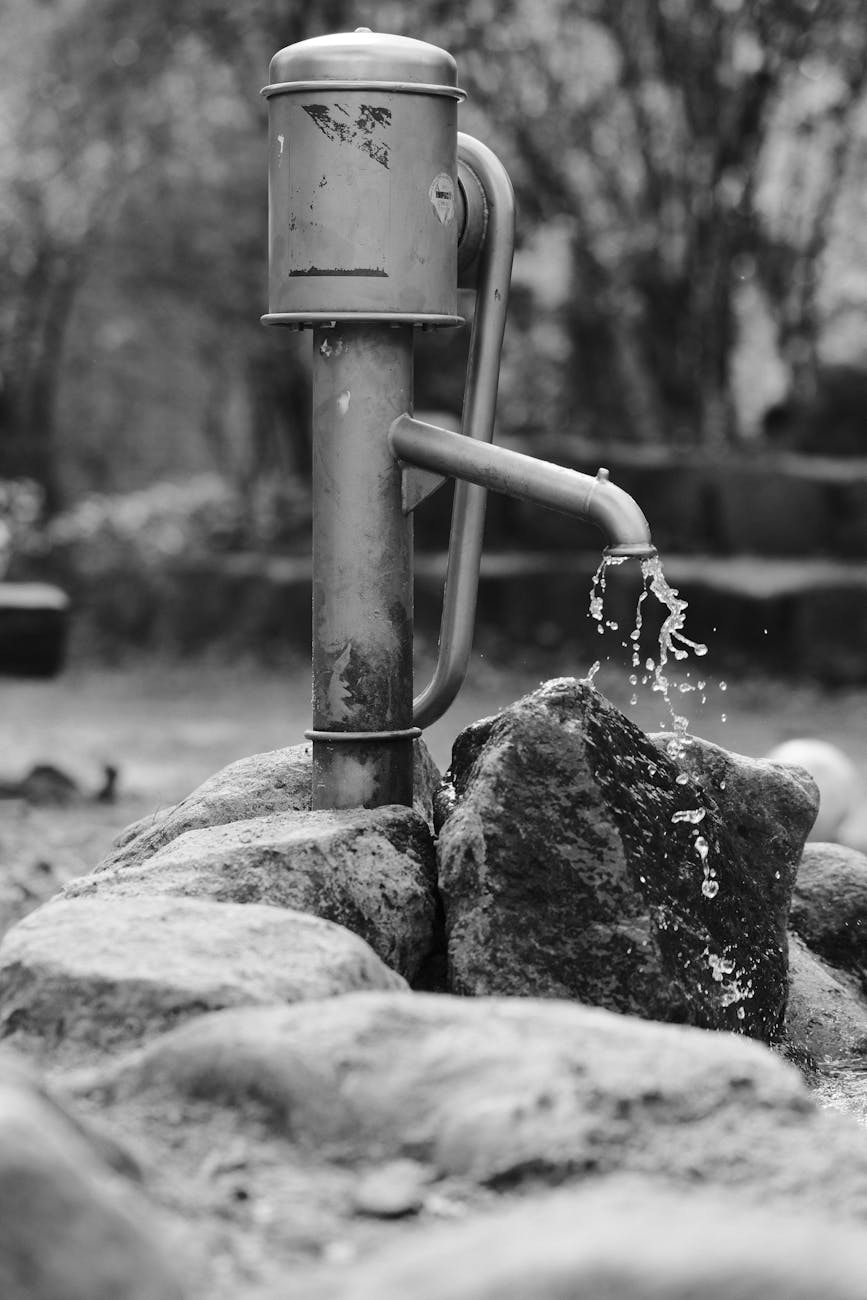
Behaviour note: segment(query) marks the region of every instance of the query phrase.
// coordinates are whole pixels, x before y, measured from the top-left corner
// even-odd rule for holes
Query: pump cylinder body
[[[265,88],[269,106],[269,323],[312,325],[322,321],[378,318],[429,326],[457,324],[457,230],[459,219],[457,172],[457,104],[464,94],[457,87],[455,62],[445,51],[419,41],[362,31],[306,41],[280,52],[271,63],[272,84]]]
[[[328,318],[386,316],[412,323],[436,325],[457,322],[456,153],[456,102],[445,97],[343,88],[330,93],[309,91],[281,95],[272,99],[270,261],[270,315],[316,321]]]

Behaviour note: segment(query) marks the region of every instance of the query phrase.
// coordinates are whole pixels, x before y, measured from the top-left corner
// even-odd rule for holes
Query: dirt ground
[[[74,664],[52,682],[0,679],[0,783],[13,784],[37,763],[51,763],[69,774],[91,797],[103,782],[103,764],[113,764],[119,772],[117,801],[106,805],[86,800],[66,807],[36,807],[17,797],[0,799],[0,868],[4,873],[17,863],[30,879],[49,868],[62,878],[91,868],[125,824],[179,799],[220,767],[242,756],[299,742],[310,721],[309,669],[304,664],[280,671],[247,664],[142,662],[116,669]],[[856,763],[867,790],[867,688],[829,692],[812,683],[747,678],[722,682],[711,662],[703,661],[701,674],[707,681],[703,706],[697,692],[673,693],[678,709],[688,715],[692,732],[739,752],[759,757],[780,741],[798,736],[818,737],[836,744]],[[474,658],[465,687],[447,715],[425,734],[438,765],[447,767],[452,740],[467,723],[496,711],[550,676],[586,674],[589,665],[552,654],[494,664],[479,655]],[[670,726],[661,697],[640,686],[634,707],[626,665],[604,662],[596,686],[647,731]],[[421,665],[416,676],[420,684],[427,680],[430,665]]]

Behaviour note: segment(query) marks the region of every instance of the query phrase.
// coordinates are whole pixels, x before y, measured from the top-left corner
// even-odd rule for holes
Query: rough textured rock
[[[176,1111],[178,1104],[221,1111],[240,1129],[262,1126],[322,1159],[338,1159],[342,1165],[409,1158],[430,1167],[432,1178],[461,1178],[503,1190],[530,1183],[633,1172],[690,1188],[700,1181],[738,1186],[745,1198],[822,1206],[851,1215],[867,1215],[867,1146],[856,1126],[816,1109],[797,1071],[767,1049],[745,1038],[657,1024],[563,1002],[361,993],[294,1007],[226,1010],[178,1027],[139,1052],[81,1078],[78,1091],[109,1111],[146,1105],[156,1116]]]
[[[834,964],[860,973],[867,968],[867,856],[853,849],[830,843],[818,843],[805,846],[798,870],[790,912],[790,926],[815,951]]]
[[[283,813],[185,832],[141,863],[129,863],[72,881],[63,897],[145,897],[158,893],[241,903],[264,903],[310,913],[339,924],[361,936],[384,962],[408,978],[413,978],[436,943],[435,853],[427,823],[411,809],[393,806],[371,810]]]
[[[786,1011],[784,1040],[792,1057],[809,1068],[827,1069],[863,1058],[867,1052],[867,1009],[857,982],[843,970],[833,968],[810,950],[796,935],[791,935],[789,950],[789,993]]]
[[[176,1246],[161,1234],[152,1211],[133,1187],[105,1162],[100,1146],[8,1058],[0,1058],[0,1294],[7,1300],[159,1300],[181,1300],[182,1288],[167,1259],[176,1255]]]
[[[64,1059],[94,1047],[106,1050],[153,1035],[204,1011],[237,1005],[317,999],[360,988],[405,989],[405,982],[377,958],[363,941],[342,928],[306,914],[270,907],[155,896],[151,898],[56,900],[37,910],[8,932],[0,948],[0,1035],[33,1052],[56,1053]]]
[[[864,1293],[862,1232],[853,1228],[844,1229],[829,1222],[746,1209],[732,1198],[704,1190],[677,1195],[650,1183],[616,1181],[608,1187],[558,1193],[414,1236],[366,1265],[354,1268],[343,1295],[346,1300],[519,1300],[564,1300],[581,1297],[597,1300],[816,1300],[861,1300]]]
[[[818,806],[815,786],[806,773],[732,756],[702,742],[677,762],[644,734],[586,683],[562,679],[550,682],[501,713],[467,729],[456,741],[449,775],[438,793],[439,872],[446,917],[451,988],[463,994],[511,994],[574,998],[626,1013],[736,1031],[770,1040],[779,1029],[786,997],[786,915],[796,864]],[[725,789],[714,788],[721,773]]]
[[[165,845],[190,830],[256,818],[274,813],[309,810],[311,803],[310,783],[311,779],[312,745],[308,743],[239,759],[211,777],[175,807],[134,823],[119,836],[112,851],[96,869],[100,870],[142,863]],[[441,776],[423,741],[414,741],[415,808],[425,820],[432,821],[432,794]]]
[[[752,871],[776,918],[778,940],[784,943],[792,890],[805,844],[805,837],[818,808],[818,788],[809,772],[788,765],[733,753],[701,738],[690,736],[682,746],[672,732],[651,733],[650,738],[689,778],[690,785],[712,800],[738,858]]]

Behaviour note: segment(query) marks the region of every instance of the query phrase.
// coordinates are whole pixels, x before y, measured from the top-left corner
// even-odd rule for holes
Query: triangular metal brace
[[[434,493],[448,480],[448,476],[413,466],[405,465],[402,471],[402,508],[404,514],[410,514],[424,501]]]

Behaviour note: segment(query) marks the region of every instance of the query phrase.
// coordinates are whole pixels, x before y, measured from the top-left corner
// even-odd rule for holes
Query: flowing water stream
[[[683,632],[688,602],[666,581],[659,556],[641,561],[642,587],[637,603],[633,628],[621,645],[631,651],[631,668],[630,683],[635,689],[631,698],[632,705],[637,703],[637,687],[650,684],[650,689],[662,696],[670,718],[673,735],[667,746],[670,757],[677,760],[689,743],[687,716],[676,709],[672,699],[672,683],[667,671],[671,660],[678,662],[687,660],[691,652],[697,659],[707,655],[707,646],[688,637]],[[709,844],[698,827],[705,816],[705,809],[697,808],[675,811],[671,822],[694,826],[693,848],[703,870],[702,893],[711,900],[718,894],[720,886],[715,868],[709,861]],[[604,556],[594,576],[590,596],[590,616],[596,621],[598,633],[621,630],[615,620],[605,618],[604,605],[608,569],[624,564],[626,557]],[[640,641],[644,620],[644,604],[650,594],[668,610],[659,631],[657,654],[641,661]],[[705,703],[706,680],[691,681],[691,672],[675,688],[682,694],[697,691]],[[588,672],[586,680],[592,684],[600,668],[598,659]],[[678,784],[687,785],[690,778],[684,771],[676,777]],[[725,692],[726,682],[719,682],[719,689]]]
[[[658,557],[641,561],[642,588],[637,601],[634,625],[621,646],[631,652],[632,671],[629,680],[634,690],[630,701],[633,706],[638,702],[638,687],[647,687],[661,695],[669,715],[673,734],[666,748],[675,761],[690,743],[688,718],[677,709],[672,691],[685,695],[696,691],[702,704],[706,704],[707,679],[687,671],[684,679],[673,685],[667,671],[672,660],[681,664],[692,654],[699,660],[707,654],[707,646],[683,634],[687,604],[667,582]],[[862,1126],[867,1127],[867,1070],[848,1068],[834,1069],[830,1062],[828,1071],[810,1082],[811,1090],[820,1105],[852,1115]],[[702,894],[712,900],[721,887],[714,866],[709,862],[710,848],[700,829],[707,813],[701,807],[676,810],[670,821],[693,829],[692,848],[703,870]],[[750,981],[741,982],[734,960],[726,951],[720,954],[704,950],[714,980],[723,984],[723,1006],[752,996]],[[620,631],[617,620],[606,619],[603,609],[608,569],[626,562],[623,557],[604,557],[593,579],[590,596],[590,612],[599,633]],[[660,628],[657,653],[642,662],[640,644],[647,598],[653,595],[667,612]],[[592,684],[602,664],[596,660],[586,677]],[[690,784],[690,777],[683,771],[675,778],[680,785]],[[718,681],[717,688],[724,693],[728,687],[725,681]],[[738,1006],[737,1016],[744,1019],[744,1007]]]

